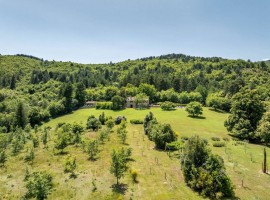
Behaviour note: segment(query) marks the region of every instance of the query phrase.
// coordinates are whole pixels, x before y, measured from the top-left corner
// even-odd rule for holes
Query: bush
[[[143,120],[135,119],[133,119],[129,121],[131,122],[129,123],[134,124],[143,124]]]
[[[168,111],[176,109],[175,108],[175,104],[171,102],[167,101],[163,102],[161,105],[161,109],[164,110]]]
[[[96,109],[102,109],[111,110],[112,108],[112,102],[97,102],[96,105]]]
[[[218,137],[212,137],[211,139],[214,141],[220,141],[220,138]]]
[[[114,121],[116,125],[119,125],[123,119],[124,120],[126,121],[127,120],[125,116],[117,116]]]
[[[213,143],[213,146],[216,147],[225,147],[226,146],[225,142],[221,142],[217,141]]]
[[[131,178],[133,183],[137,183],[138,182],[137,178],[138,176],[138,172],[135,170],[130,170]]]

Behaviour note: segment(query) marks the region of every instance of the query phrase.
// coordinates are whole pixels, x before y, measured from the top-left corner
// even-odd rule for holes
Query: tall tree
[[[128,168],[127,163],[128,160],[126,158],[125,151],[117,151],[113,150],[112,155],[111,153],[112,161],[110,171],[116,178],[117,180],[117,186],[119,183],[119,179],[123,177],[125,172],[126,172]]]
[[[14,74],[11,79],[10,85],[10,89],[13,90],[16,88],[16,79]]]
[[[25,128],[25,127],[27,123],[27,116],[24,104],[21,102],[19,102],[17,106],[16,112],[15,116],[16,120],[15,122],[16,126],[23,128]]]
[[[260,99],[256,90],[243,90],[235,95],[233,98],[233,102],[231,110],[231,114],[224,124],[229,132],[242,139],[246,139],[251,140],[255,139],[255,135],[258,123],[262,117],[262,116],[264,112],[265,111],[263,102]]]
[[[85,85],[81,82],[76,85],[75,99],[77,99],[78,103],[78,107],[80,107],[84,105],[86,100],[86,98]]]
[[[70,113],[71,112],[73,107],[72,105],[72,101],[73,87],[71,83],[66,83],[68,84],[65,84],[63,89],[64,105],[66,113]]]

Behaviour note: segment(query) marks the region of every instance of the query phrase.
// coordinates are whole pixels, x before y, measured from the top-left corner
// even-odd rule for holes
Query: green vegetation
[[[262,145],[269,145],[269,113],[270,87],[270,68],[265,62],[255,63],[249,61],[194,57],[177,54],[158,56],[115,63],[86,65],[69,62],[48,61],[31,56],[20,55],[14,56],[0,56],[0,199],[20,199],[24,197],[43,199],[181,199],[200,199],[204,196],[211,198],[233,197],[244,199],[264,199],[268,197],[267,156],[268,147],[263,151]],[[127,96],[131,99],[138,109],[125,109]],[[154,106],[161,105],[161,108],[151,108],[148,112],[149,105]],[[192,117],[188,117],[183,109],[185,105],[188,112]],[[96,109],[86,109],[93,104],[96,104]],[[180,168],[179,159],[182,160],[183,174]],[[196,134],[201,138],[192,137]],[[197,195],[197,190],[202,196]]]
[[[198,117],[198,116],[203,114],[203,110],[202,105],[198,102],[190,102],[186,107],[186,109],[185,109],[188,113],[190,115],[193,117]]]

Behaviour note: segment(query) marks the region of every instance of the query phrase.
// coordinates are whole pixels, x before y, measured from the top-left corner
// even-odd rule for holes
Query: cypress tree
[[[23,128],[25,128],[25,127],[27,123],[27,117],[24,105],[22,102],[19,102],[17,106],[15,117],[16,121],[16,126]]]

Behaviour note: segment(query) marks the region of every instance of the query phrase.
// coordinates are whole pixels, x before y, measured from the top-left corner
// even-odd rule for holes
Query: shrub
[[[133,183],[137,183],[138,182],[137,178],[138,176],[138,172],[135,170],[131,169],[130,172],[131,178]]]
[[[119,125],[123,119],[124,120],[126,121],[127,120],[125,116],[117,116],[114,121],[116,125]]]
[[[224,141],[229,142],[230,140],[230,138],[223,138]]]
[[[96,105],[96,109],[102,109],[111,110],[112,108],[112,102],[97,102]]]
[[[175,108],[175,104],[171,102],[167,101],[163,102],[161,105],[161,109],[164,110],[168,111],[176,109]]]
[[[213,143],[213,146],[216,147],[225,147],[226,146],[225,142],[221,142],[217,141]]]
[[[92,129],[94,131],[99,130],[97,129],[101,128],[101,124],[99,120],[99,119],[96,118],[92,115],[88,118],[87,123],[87,129]]]
[[[133,119],[129,121],[131,122],[129,123],[134,124],[143,124],[143,120],[135,119]]]
[[[211,139],[214,141],[220,141],[220,138],[218,137],[212,137]]]

